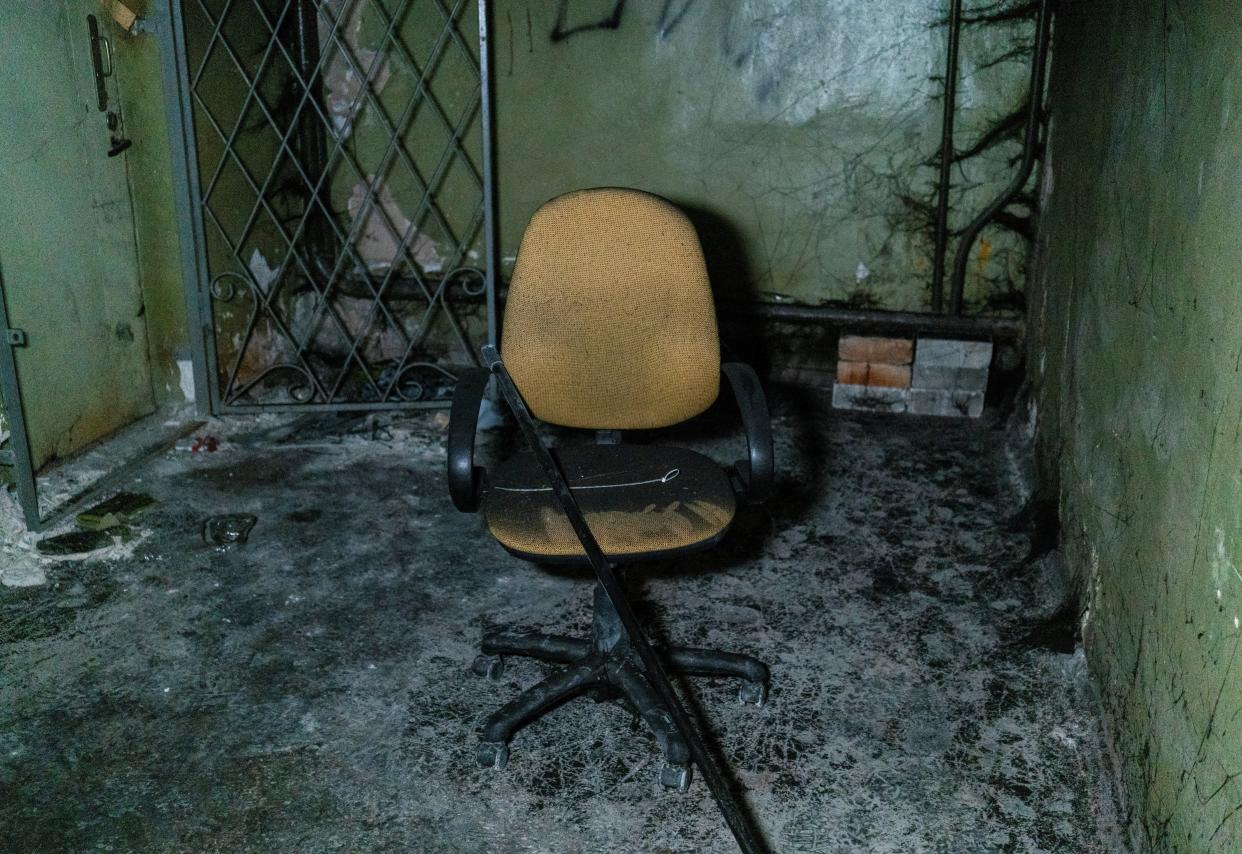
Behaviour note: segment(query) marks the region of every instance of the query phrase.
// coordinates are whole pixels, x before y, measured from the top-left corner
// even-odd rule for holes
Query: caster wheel
[[[504,669],[504,659],[499,656],[479,655],[474,660],[471,666],[471,671],[477,675],[484,677],[491,681],[495,681],[503,675]]]
[[[666,788],[680,792],[688,791],[691,779],[690,766],[665,765],[661,770],[659,776],[660,783]]]
[[[741,703],[762,707],[766,701],[768,690],[766,684],[761,682],[747,682],[740,687],[738,693],[738,698]]]
[[[509,755],[509,750],[507,744],[500,742],[480,742],[476,750],[476,758],[480,767],[501,770],[506,766]]]

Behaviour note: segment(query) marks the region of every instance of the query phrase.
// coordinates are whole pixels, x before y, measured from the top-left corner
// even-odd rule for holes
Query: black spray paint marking
[[[569,0],[560,0],[558,7],[556,22],[550,34],[550,40],[554,43],[562,42],[579,33],[597,30],[618,30],[621,24],[626,0],[615,0],[611,13],[607,16],[598,20],[575,26],[567,27],[567,19],[569,11]]]

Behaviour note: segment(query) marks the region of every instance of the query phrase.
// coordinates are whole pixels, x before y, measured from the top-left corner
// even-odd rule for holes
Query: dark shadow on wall
[[[671,199],[673,203],[687,215],[696,229],[703,251],[719,319],[723,359],[747,362],[765,377],[769,372],[772,361],[767,340],[758,317],[752,315],[745,309],[759,299],[753,288],[753,266],[741,233],[731,221],[714,211]]]
[[[753,557],[760,552],[770,530],[800,521],[815,497],[827,489],[828,437],[826,426],[830,411],[830,395],[818,389],[779,382],[780,364],[788,358],[779,340],[789,338],[788,331],[761,318],[752,308],[761,299],[754,286],[754,270],[747,247],[733,222],[715,211],[671,199],[692,221],[701,243],[717,309],[723,360],[747,362],[764,378],[773,417],[787,417],[804,461],[798,469],[791,468],[791,460],[782,460],[777,448],[775,493],[761,513],[742,514],[732,540],[741,557]],[[736,404],[727,385],[701,425],[710,432],[737,432]],[[831,338],[830,351],[835,359],[836,331],[814,327],[792,337],[797,347],[807,346],[806,333],[816,340],[825,335]]]

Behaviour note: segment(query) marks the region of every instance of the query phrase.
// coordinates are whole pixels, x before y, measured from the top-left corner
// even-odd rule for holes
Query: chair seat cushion
[[[726,472],[715,461],[682,447],[615,445],[566,446],[556,451],[561,466],[595,537],[608,557],[653,558],[711,546],[719,540],[732,522],[736,507],[734,494]],[[496,468],[481,507],[491,534],[511,553],[534,561],[583,561],[586,556],[533,453],[520,453]]]

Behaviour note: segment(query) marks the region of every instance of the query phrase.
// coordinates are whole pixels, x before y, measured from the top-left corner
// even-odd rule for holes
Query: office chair
[[[702,252],[692,224],[680,210],[660,197],[629,189],[605,188],[572,192],[547,202],[535,213],[524,233],[507,297],[501,346],[503,360],[533,415],[548,424],[591,431],[592,442],[561,445],[554,453],[597,541],[619,575],[644,562],[673,559],[714,546],[726,535],[741,501],[760,501],[769,493],[773,478],[773,451],[767,405],[756,374],[745,364],[721,363],[713,302]],[[599,698],[616,697],[645,721],[665,754],[659,781],[681,791],[690,784],[690,753],[633,652],[611,601],[596,585],[591,639],[507,629],[486,632],[472,670],[493,680],[501,674],[505,656],[525,656],[565,665],[491,715],[483,726],[476,757],[483,767],[504,768],[515,731],[570,698],[587,691]],[[532,452],[518,453],[489,473],[474,463],[474,445],[478,413],[490,374],[483,368],[462,373],[454,391],[449,431],[448,474],[452,501],[461,512],[482,511],[489,532],[510,553],[538,564],[587,564],[585,553]],[[670,427],[704,412],[718,397],[721,374],[730,382],[747,437],[748,457],[728,468],[685,448],[622,443],[622,432]],[[743,654],[674,646],[661,651],[666,669],[679,674],[742,678],[739,700],[760,706],[767,698],[768,670],[762,662]]]

